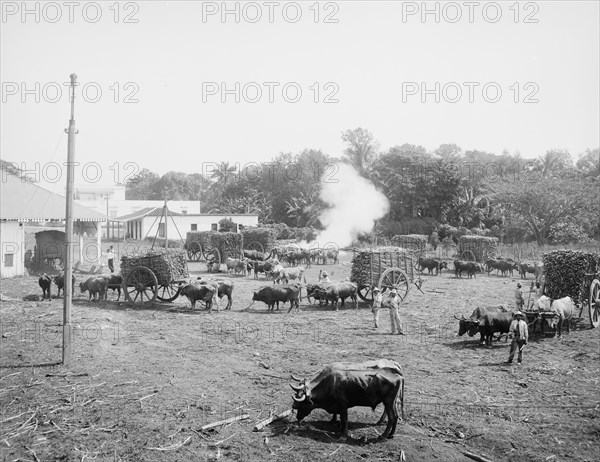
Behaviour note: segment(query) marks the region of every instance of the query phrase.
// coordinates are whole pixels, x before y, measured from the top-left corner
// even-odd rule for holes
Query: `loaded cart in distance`
[[[423,281],[420,276],[415,280],[415,269],[418,258],[418,252],[397,247],[380,247],[380,248],[361,250],[354,248],[350,281],[358,285],[358,296],[365,301],[373,301],[373,289],[378,286],[383,293],[394,288],[402,300],[406,298],[413,284],[420,290]]]
[[[123,256],[121,260],[121,274],[123,279],[122,286],[126,300],[134,305],[144,305],[153,303],[157,298],[161,301],[170,302],[178,298],[181,284],[188,281],[189,274],[185,252],[180,250],[161,250],[151,250],[146,253],[130,256]]]

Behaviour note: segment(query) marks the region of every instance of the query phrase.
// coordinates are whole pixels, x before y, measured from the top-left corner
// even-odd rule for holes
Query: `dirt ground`
[[[490,348],[479,346],[478,338],[457,337],[458,324],[452,314],[469,314],[477,306],[512,303],[516,279],[482,275],[474,279],[457,279],[445,269],[440,276],[424,276],[423,294],[413,287],[400,311],[406,336],[390,335],[388,310],[382,312],[379,330],[374,328],[370,308],[363,302],[356,311],[350,304],[338,311],[303,304],[301,312],[267,312],[265,304],[256,303],[246,312],[253,290],[267,283],[263,280],[231,275],[235,283],[233,311],[212,312],[197,309],[191,312],[188,301],[180,297],[175,302],[133,309],[110,293],[108,302],[90,302],[76,290],[73,309],[73,359],[71,367],[61,366],[62,300],[22,302],[23,295],[41,293],[35,276],[2,280],[0,387],[1,420],[0,441],[2,460],[119,461],[233,460],[242,461],[357,461],[464,461],[466,451],[496,461],[597,461],[600,453],[600,329],[591,329],[587,312],[562,339],[535,336],[525,348],[523,367],[502,364],[508,358],[509,343],[497,342]],[[316,409],[300,426],[293,415],[253,433],[254,423],[291,407],[290,373],[305,377],[332,361],[361,361],[379,358],[395,359],[403,365],[406,381],[405,417],[392,440],[374,442],[385,426],[375,426],[383,407],[350,409],[350,439],[340,440],[326,412]],[[351,254],[344,253],[340,265],[313,266],[307,273],[308,282],[316,280],[319,269],[326,269],[334,282],[349,276]],[[202,425],[246,414],[248,418],[203,432]],[[189,264],[193,276],[205,274],[205,265],[197,263]]]

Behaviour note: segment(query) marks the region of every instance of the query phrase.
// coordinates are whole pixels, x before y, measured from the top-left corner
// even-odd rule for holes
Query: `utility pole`
[[[69,128],[64,131],[68,133],[67,175],[66,196],[65,237],[66,253],[64,277],[63,308],[63,335],[62,364],[66,366],[70,365],[72,357],[72,330],[71,323],[72,289],[73,227],[73,192],[74,172],[73,172],[75,152],[75,136],[77,133],[74,115],[75,89],[77,82],[77,75],[73,73],[70,77],[71,82],[70,86],[71,94],[71,117],[69,123]]]

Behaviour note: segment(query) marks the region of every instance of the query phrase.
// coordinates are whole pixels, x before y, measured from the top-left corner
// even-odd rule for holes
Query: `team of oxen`
[[[504,304],[484,307],[477,307],[468,319],[463,315],[459,319],[455,314],[455,318],[459,321],[459,328],[458,335],[462,337],[466,332],[470,337],[480,333],[480,343],[490,346],[495,334],[499,334],[497,340],[508,334],[511,323],[514,319],[514,310],[510,310]],[[539,326],[543,336],[549,331],[557,331],[559,338],[562,334],[562,326],[566,322],[567,332],[570,332],[570,322],[575,312],[575,305],[571,297],[566,297],[552,301],[548,296],[541,296],[533,305],[530,310],[525,311],[530,328],[530,332],[535,332]]]

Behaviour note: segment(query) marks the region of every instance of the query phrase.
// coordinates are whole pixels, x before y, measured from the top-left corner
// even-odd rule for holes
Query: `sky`
[[[71,113],[67,83],[72,72],[79,76],[75,99],[77,183],[109,185],[125,180],[144,167],[163,175],[166,171],[208,172],[216,162],[246,163],[268,161],[281,152],[297,153],[307,148],[318,149],[333,157],[343,154],[342,131],[359,127],[371,130],[383,150],[406,143],[421,145],[431,151],[443,143],[456,143],[464,150],[477,149],[499,154],[504,150],[534,159],[553,147],[568,149],[573,156],[600,145],[599,1],[463,2],[340,1],[336,2],[202,2],[198,1],[76,2],[3,2],[0,37],[0,79],[2,83],[0,157],[18,163],[46,188],[62,192],[66,179],[67,136],[64,132]]]

